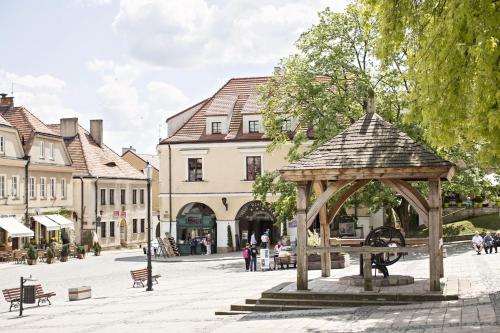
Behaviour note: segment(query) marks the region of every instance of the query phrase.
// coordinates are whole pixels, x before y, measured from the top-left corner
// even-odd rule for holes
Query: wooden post
[[[372,273],[371,260],[371,254],[369,253],[363,253],[362,258],[363,256],[363,268],[364,286],[364,290],[367,291],[373,291]]]
[[[429,205],[430,209],[429,214],[429,255],[430,287],[430,291],[441,291],[440,280],[441,272],[440,265],[442,265],[442,239],[440,236],[442,219],[440,205],[441,200],[440,181],[439,179],[429,179]]]
[[[321,246],[324,247],[329,246],[330,231],[330,227],[327,221],[327,214],[326,203],[319,209],[320,233]],[[329,277],[331,273],[331,252],[323,252],[320,254],[321,262],[322,277]],[[320,182],[314,182],[314,189],[317,197],[321,196],[324,192],[324,185]]]
[[[308,280],[307,257],[307,231],[306,212],[308,197],[308,186],[307,182],[298,182],[297,185],[297,246],[296,253],[297,251],[297,290],[308,290]]]

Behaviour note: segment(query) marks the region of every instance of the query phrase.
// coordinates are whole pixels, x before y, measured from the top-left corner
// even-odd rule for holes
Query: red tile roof
[[[212,142],[238,140],[252,141],[259,140],[267,140],[265,134],[261,133],[253,133],[243,134],[242,127],[242,112],[249,113],[255,113],[258,111],[257,98],[259,86],[267,82],[270,77],[253,77],[249,78],[232,78],[210,98],[187,109],[181,112],[185,112],[195,108],[199,108],[193,116],[187,121],[171,136],[163,140],[160,144],[192,142]],[[228,116],[229,120],[229,129],[227,134],[206,134],[206,117],[210,115],[221,115]]]
[[[0,115],[0,125],[2,125],[12,127],[12,125],[4,118]]]
[[[74,176],[88,176],[104,178],[139,179],[146,179],[144,174],[136,169],[106,145],[99,146],[92,138],[87,130],[78,125],[78,134],[73,138],[64,138],[66,146],[73,161],[73,165],[76,169]],[[53,131],[59,133],[60,124],[48,125]]]

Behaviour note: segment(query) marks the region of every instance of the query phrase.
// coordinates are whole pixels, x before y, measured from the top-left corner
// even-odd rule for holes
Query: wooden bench
[[[284,257],[275,257],[274,260],[275,266],[275,270],[279,265],[281,269],[284,269],[284,265],[286,265],[288,270],[290,265],[293,265],[294,268],[296,268],[296,256],[288,256]]]
[[[133,284],[133,288],[141,286],[144,287],[144,281],[147,281],[148,277],[147,269],[145,267],[144,269],[134,270],[130,271],[132,278],[134,282]],[[157,274],[156,275],[152,275],[152,280],[158,284],[157,278],[161,277],[161,275]]]
[[[6,301],[11,303],[9,310],[10,312],[12,309],[12,307],[17,308],[20,304],[20,300],[21,292],[20,288],[11,288],[2,290],[4,297]],[[35,299],[39,299],[38,300],[37,306],[40,306],[40,302],[44,303],[47,302],[51,305],[49,298],[56,295],[54,292],[44,293],[42,286],[39,284],[35,286]]]

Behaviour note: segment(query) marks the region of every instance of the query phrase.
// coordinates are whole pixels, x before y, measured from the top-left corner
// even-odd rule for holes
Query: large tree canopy
[[[500,73],[499,69],[500,57],[500,2],[493,0],[401,0],[393,1],[361,0],[377,20],[380,32],[377,42],[378,50],[377,54],[382,61],[389,64],[398,56],[403,48],[408,62],[408,78],[411,88],[409,107],[414,120],[420,121],[426,129],[426,139],[436,147],[449,147],[458,143],[466,148],[477,150],[483,165],[498,166],[500,159]]]

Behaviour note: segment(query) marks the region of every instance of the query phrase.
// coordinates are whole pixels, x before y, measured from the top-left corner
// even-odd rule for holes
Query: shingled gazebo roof
[[[377,113],[368,113],[341,133],[299,160],[284,167],[280,170],[285,179],[296,180],[372,179],[377,178],[395,178],[417,180],[421,180],[433,178],[449,178],[455,170],[452,163],[441,158],[423,147],[391,124],[385,121]]]

